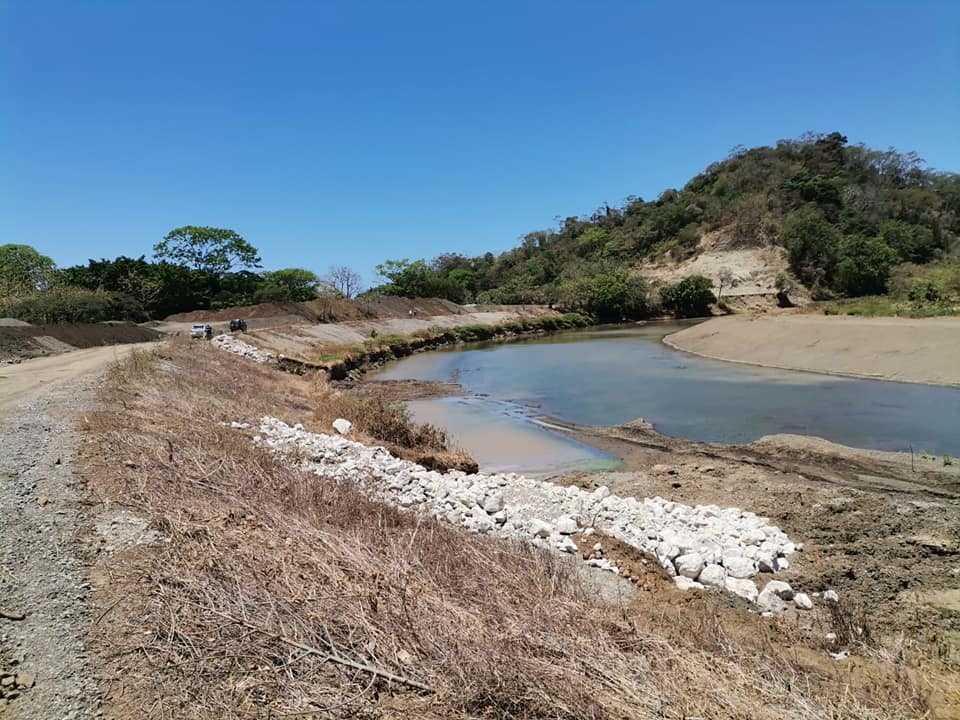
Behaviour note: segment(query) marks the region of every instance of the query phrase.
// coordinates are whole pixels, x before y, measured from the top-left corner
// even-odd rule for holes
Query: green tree
[[[790,213],[785,217],[780,237],[787,249],[790,265],[795,275],[804,282],[813,287],[829,285],[833,277],[841,235],[839,231],[825,219],[821,213],[815,209],[807,207]]]
[[[709,305],[717,301],[712,291],[713,284],[710,279],[701,275],[691,275],[674,284],[663,287],[660,292],[662,307],[677,317],[701,317],[709,314]]]
[[[848,296],[857,296],[884,293],[893,267],[898,261],[897,252],[881,239],[859,235],[844,237],[839,250],[839,260],[836,270],[836,284],[839,291]]]
[[[381,264],[376,266],[376,272],[388,282],[378,290],[386,294],[412,298],[418,297],[422,298],[437,297],[446,298],[451,294],[456,294],[457,290],[447,281],[446,277],[432,268],[423,260],[411,261],[407,259],[388,260]]]
[[[886,244],[895,249],[903,260],[918,263],[924,263],[933,259],[937,254],[938,246],[932,230],[924,226],[912,224],[896,220],[890,220],[881,222],[879,236]]]
[[[298,268],[287,268],[263,273],[263,280],[256,289],[255,298],[258,302],[272,301],[277,302],[295,302],[311,300],[316,297],[318,288],[321,282],[318,276],[310,270]]]
[[[650,310],[647,284],[641,277],[629,274],[626,270],[621,269],[574,277],[562,283],[559,289],[559,299],[565,309],[586,313],[605,320],[617,320],[644,317],[648,315]]]
[[[195,269],[217,275],[222,275],[234,269],[249,269],[261,267],[261,260],[257,250],[234,230],[202,226],[183,226],[172,230],[159,242],[154,246],[154,256],[160,259],[187,265]]]
[[[33,292],[46,289],[50,284],[54,271],[54,261],[49,257],[41,254],[31,246],[20,244],[0,244],[0,297]]]

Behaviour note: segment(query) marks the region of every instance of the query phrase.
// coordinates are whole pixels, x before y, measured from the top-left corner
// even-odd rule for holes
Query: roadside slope
[[[770,367],[906,382],[960,386],[960,318],[911,319],[907,318],[867,318],[843,316],[779,315],[765,317],[733,316],[713,319],[665,337],[664,342],[674,348],[710,358]]]

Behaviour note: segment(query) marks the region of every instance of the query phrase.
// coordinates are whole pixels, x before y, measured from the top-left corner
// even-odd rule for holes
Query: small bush
[[[852,297],[881,293],[885,292],[891,272],[898,259],[897,252],[881,239],[857,235],[846,237],[841,243],[839,251],[839,261],[836,268],[836,286],[845,295]]]
[[[920,303],[927,302],[941,302],[944,298],[944,293],[941,287],[936,283],[931,280],[921,280],[914,283],[908,292],[908,296],[911,301]]]
[[[562,283],[559,289],[559,298],[564,307],[592,315],[605,320],[616,320],[649,316],[650,305],[647,284],[643,279],[624,270],[614,270],[571,278]]]
[[[661,302],[664,310],[678,317],[701,317],[709,314],[709,305],[717,301],[711,289],[713,284],[711,280],[701,275],[691,275],[674,284],[663,287],[660,292]]]

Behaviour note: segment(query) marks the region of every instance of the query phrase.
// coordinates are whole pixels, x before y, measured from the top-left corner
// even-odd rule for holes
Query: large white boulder
[[[576,533],[578,528],[578,524],[576,520],[568,515],[565,515],[558,518],[555,525],[557,531],[564,535],[571,535]]]
[[[553,533],[553,527],[548,523],[539,519],[534,519],[530,521],[529,526],[530,534],[536,537],[543,538],[547,538]]]
[[[807,610],[812,609],[813,603],[810,597],[804,593],[796,593],[793,598],[794,604],[798,609]]]
[[[704,589],[704,585],[686,576],[677,576],[673,579],[679,590]]]
[[[341,435],[345,435],[349,434],[352,428],[352,423],[344,418],[338,418],[333,421],[332,425],[335,431]]]
[[[487,495],[483,504],[483,509],[490,514],[495,514],[503,510],[504,506],[504,502],[502,494],[498,493],[492,493]]]
[[[789,601],[793,600],[794,596],[794,592],[791,586],[786,582],[775,580],[770,580],[759,594],[756,603],[761,609],[767,612],[778,613],[784,611],[789,605]]]
[[[794,592],[790,584],[786,582],[777,580],[770,580],[764,588],[764,592],[770,592],[785,600],[792,600],[794,596]]]
[[[758,591],[756,585],[753,581],[748,579],[734,578],[728,576],[725,582],[725,588],[726,590],[747,600],[752,603],[756,602],[758,597]]]
[[[744,579],[756,575],[757,571],[755,562],[751,559],[741,554],[729,553],[725,553],[722,558],[722,563],[726,570],[728,575],[733,578]]]
[[[701,583],[705,586],[723,589],[724,588],[727,575],[726,570],[720,565],[711,563],[705,566],[697,579]]]
[[[704,558],[698,553],[688,553],[677,557],[674,562],[678,575],[695,580],[698,578],[705,565]]]

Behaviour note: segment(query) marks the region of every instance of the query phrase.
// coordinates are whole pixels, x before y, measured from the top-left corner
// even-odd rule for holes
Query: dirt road
[[[74,426],[76,415],[91,407],[97,379],[110,361],[128,355],[136,347],[152,346],[148,343],[91,349],[0,367],[0,609],[4,613],[0,618],[0,716],[17,720],[44,720],[51,717],[81,720],[97,717],[100,701],[98,688],[88,658],[86,639],[91,620],[87,598],[90,586],[85,572],[95,549],[80,540],[80,533],[92,523],[74,467],[79,435]]]
[[[47,386],[81,377],[102,368],[111,361],[124,357],[134,349],[154,346],[154,342],[92,348],[49,357],[35,359],[12,365],[0,366],[0,418],[12,408]]]
[[[713,319],[668,336],[664,341],[672,347],[706,357],[763,366],[897,381],[960,386],[960,318],[870,318],[843,316],[797,315],[776,315],[772,316],[732,316]]]

